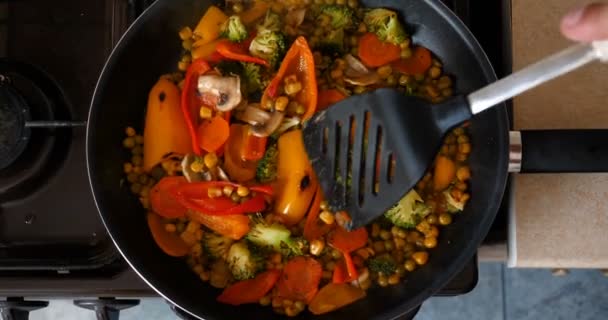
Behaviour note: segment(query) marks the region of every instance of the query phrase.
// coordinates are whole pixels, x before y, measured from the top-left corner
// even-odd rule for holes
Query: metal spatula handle
[[[599,60],[603,62],[608,62],[608,41],[596,41],[591,43],[575,45],[524,68],[508,76],[470,94],[467,97],[472,114],[477,114],[487,109],[530,89],[550,80],[569,72],[595,60]]]

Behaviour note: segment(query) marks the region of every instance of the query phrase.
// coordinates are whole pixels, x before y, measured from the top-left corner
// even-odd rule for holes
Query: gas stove
[[[98,311],[109,319],[117,319],[119,310],[137,304],[138,299],[123,299],[157,295],[129,267],[113,245],[100,220],[89,188],[85,159],[85,123],[92,94],[99,74],[114,45],[132,22],[153,1],[123,0],[89,1],[73,0],[45,1],[41,0],[0,1],[0,89],[5,86],[0,95],[0,144],[0,296],[7,298],[0,302],[0,314],[11,314],[16,319],[26,319],[30,310],[45,307],[49,303],[30,299],[69,297],[86,297],[91,299],[74,301],[76,305]],[[508,1],[443,0],[469,26],[486,51],[499,77],[510,72],[510,11]],[[439,295],[456,295],[473,290],[477,281],[477,262],[476,257]],[[486,241],[492,243],[506,241],[506,201]]]

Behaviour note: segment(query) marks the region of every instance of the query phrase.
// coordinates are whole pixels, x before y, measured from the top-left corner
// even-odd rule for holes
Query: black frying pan
[[[142,128],[148,92],[161,74],[174,70],[181,51],[178,30],[185,25],[194,25],[211,2],[202,0],[158,0],[137,19],[120,41],[110,57],[100,77],[93,99],[88,121],[87,136],[87,157],[90,181],[98,209],[108,231],[122,254],[138,274],[161,295],[175,305],[196,317],[207,319],[280,319],[270,308],[253,305],[234,307],[214,302],[221,291],[201,282],[182,259],[173,258],[165,254],[157,247],[148,230],[144,212],[138,201],[120,181],[123,177],[122,164],[128,156],[120,149],[125,126],[135,126],[139,132]],[[323,319],[392,319],[412,311],[445,285],[472,257],[491,226],[502,198],[508,173],[509,151],[509,125],[505,106],[500,106],[483,113],[473,120],[470,130],[473,148],[470,160],[472,171],[471,191],[472,197],[462,214],[449,226],[442,230],[437,248],[430,251],[430,259],[428,264],[409,275],[404,283],[392,287],[371,289],[366,298],[354,304],[317,318]],[[401,12],[414,41],[431,49],[444,64],[446,73],[454,75],[457,93],[468,93],[496,79],[490,64],[482,49],[461,21],[438,0],[363,0],[364,5],[389,7]],[[310,313],[304,312],[298,318],[314,318]]]

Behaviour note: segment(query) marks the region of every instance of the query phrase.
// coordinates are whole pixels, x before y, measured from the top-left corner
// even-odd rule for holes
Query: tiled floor
[[[554,277],[549,270],[529,269],[509,269],[500,264],[480,264],[479,285],[470,293],[462,296],[433,298],[425,303],[415,320],[541,320],[571,320],[595,320],[608,319],[608,278],[596,270],[575,270],[563,277]],[[31,313],[31,320],[95,320],[94,313],[73,306],[72,301],[62,300],[53,300],[48,308]],[[143,299],[139,306],[121,312],[121,320],[144,320],[176,319],[166,303],[159,299]]]

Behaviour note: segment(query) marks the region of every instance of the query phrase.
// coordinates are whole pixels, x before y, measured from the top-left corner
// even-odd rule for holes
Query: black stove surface
[[[156,295],[128,266],[120,256],[110,240],[97,213],[90,191],[86,172],[84,128],[36,129],[21,158],[50,159],[47,164],[32,165],[19,160],[7,170],[0,170],[0,296],[92,297],[133,296],[152,296]],[[89,1],[75,0],[10,0],[0,2],[0,72],[17,79],[36,120],[86,120],[91,97],[99,74],[113,46],[131,23],[152,1],[122,0]],[[446,4],[468,25],[487,53],[499,77],[510,72],[510,25],[508,1],[444,0]],[[475,258],[440,294],[451,295],[467,292],[473,289],[477,280],[477,262]],[[507,204],[505,200],[486,242],[504,242],[506,238]],[[14,69],[15,61],[22,63],[28,67]],[[46,88],[46,94],[41,94],[35,87]],[[47,148],[47,153],[42,154],[36,149]]]

